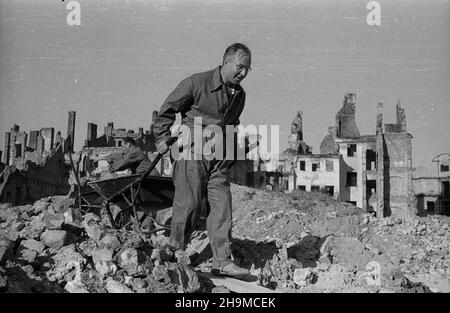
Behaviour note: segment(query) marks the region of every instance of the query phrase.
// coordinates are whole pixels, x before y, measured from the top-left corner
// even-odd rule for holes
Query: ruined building
[[[49,195],[62,194],[67,193],[70,188],[68,182],[70,167],[69,163],[65,158],[65,152],[72,152],[73,146],[69,140],[63,139],[60,131],[56,132],[52,127],[41,128],[40,130],[32,130],[29,135],[24,131],[22,131],[18,125],[14,125],[9,132],[5,132],[5,146],[2,155],[3,157],[0,175],[0,202],[18,204],[28,203]],[[75,135],[75,112],[69,112],[67,138],[73,139]]]
[[[377,115],[376,144],[377,165],[376,172],[376,184],[377,196],[376,208],[377,216],[388,216],[392,215],[401,216],[409,216],[417,214],[416,210],[415,197],[412,182],[413,171],[412,164],[412,135],[406,131],[406,116],[398,101],[396,108],[397,116],[397,122],[394,124],[383,124],[383,106],[380,102],[378,106],[379,111]]]
[[[142,127],[139,128],[137,133],[132,130],[127,130],[124,128],[114,128],[114,122],[109,122],[105,128],[104,126],[104,134],[97,138],[97,125],[93,123],[88,123],[87,132],[87,138],[85,141],[84,147],[121,147],[122,139],[126,137],[130,137],[134,139],[140,147],[147,151],[156,151],[155,141],[155,137],[153,131],[153,123],[150,127],[150,130],[147,130],[144,134],[144,131]],[[153,111],[153,122],[156,116],[157,111]]]
[[[398,215],[403,216],[415,214],[415,199],[412,184],[412,135],[406,131],[406,119],[404,109],[397,103],[397,122],[393,124],[383,124],[382,105],[378,108],[376,135],[361,135],[358,129],[355,118],[356,106],[356,94],[350,93],[345,95],[342,107],[338,112],[335,119],[335,125],[328,128],[328,133],[321,142],[319,154],[300,153],[285,160],[284,171],[288,176],[287,190],[299,189],[310,191],[324,191],[338,199],[352,203],[370,212],[376,212],[377,216],[383,216]]]
[[[337,198],[341,193],[341,189],[342,183],[340,174],[342,165],[342,159],[337,152],[326,154],[312,154],[312,147],[306,144],[303,140],[303,136],[296,136],[294,130],[297,130],[295,126],[302,125],[302,113],[299,111],[292,124],[291,130],[291,134],[288,139],[289,147],[283,154],[280,161],[283,162],[283,189],[290,191],[297,189],[307,191],[323,191]],[[292,139],[298,139],[297,143]],[[334,142],[332,147],[334,148]]]
[[[450,216],[450,153],[442,153],[434,157],[432,165],[420,167],[415,169],[413,176],[413,185],[416,199],[418,215],[423,216],[430,214],[441,214]]]
[[[123,128],[114,128],[114,123],[110,121],[104,129],[104,134],[98,137],[96,124],[90,122],[87,126],[87,137],[83,149],[78,153],[77,162],[77,166],[80,176],[97,179],[110,178],[108,171],[108,165],[107,158],[111,156],[116,156],[120,157],[125,151],[121,145],[123,138],[130,137],[134,139],[139,147],[146,152],[151,160],[156,156],[156,147],[155,136],[153,130],[153,125],[158,112],[153,110],[152,117],[152,123],[149,130],[144,131],[142,127],[136,132],[133,130],[127,130]],[[156,166],[157,171],[161,174],[170,175],[170,170],[168,157],[165,156]],[[118,174],[127,174],[129,171],[125,171]]]
[[[308,154],[312,153],[312,147],[307,145],[303,140],[303,115],[302,111],[298,111],[296,116],[291,124],[291,133],[288,139],[289,147],[286,151],[296,154]]]

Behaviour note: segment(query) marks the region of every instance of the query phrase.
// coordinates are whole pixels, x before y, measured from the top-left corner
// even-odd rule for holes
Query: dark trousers
[[[206,195],[210,207],[210,211],[207,220],[207,227],[208,235],[213,254],[213,267],[219,267],[224,266],[231,261],[231,250],[230,246],[232,222],[232,210],[230,186],[228,175],[229,168],[231,165],[231,160],[185,160],[181,159],[174,162],[173,167],[173,177],[175,188],[171,228],[171,245],[179,249],[184,249],[187,242],[190,238],[191,233],[200,217],[203,203]]]

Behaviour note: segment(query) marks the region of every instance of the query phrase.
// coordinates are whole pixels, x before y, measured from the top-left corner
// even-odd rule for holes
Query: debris
[[[101,249],[97,249],[93,251],[92,252],[92,259],[95,264],[101,261],[112,261],[113,259],[113,250],[107,248],[103,248]]]
[[[1,234],[0,235],[0,264],[3,264],[8,259],[12,256],[14,244],[15,243],[5,236]]]
[[[83,223],[82,223],[85,230],[88,236],[97,242],[103,237],[104,233],[103,227],[99,224],[101,224],[101,220],[99,217],[92,213],[87,213],[84,217]]]
[[[197,273],[192,270],[192,269],[185,265],[174,263],[169,263],[167,270],[169,276],[172,282],[172,283],[176,284],[180,286],[184,292],[191,293],[198,291],[200,288],[200,286],[198,278]]]
[[[170,276],[169,278],[166,266],[160,264],[160,265],[155,266],[152,272],[152,274],[153,278],[157,281],[170,281]]]
[[[145,275],[151,271],[153,266],[146,256],[142,252],[142,251],[131,248],[127,248],[120,253],[119,258],[119,264],[121,268],[125,269],[129,276]]]
[[[67,242],[67,232],[62,230],[46,230],[41,236],[41,241],[45,243],[45,245],[49,247],[50,248],[57,250],[63,247]]]
[[[39,254],[43,252],[45,248],[45,244],[39,241],[32,239],[27,239],[29,240],[25,240],[21,241],[20,246],[21,248],[30,249],[35,251],[39,253]]]
[[[36,251],[28,249],[23,249],[25,250],[20,251],[20,258],[30,263],[33,263],[35,260],[38,254]]]
[[[149,237],[129,229],[114,229],[105,224],[104,220],[91,212],[82,216],[64,196],[47,197],[27,206],[0,205],[0,262],[5,271],[0,271],[0,284],[7,279],[8,291],[19,292],[47,291],[54,292],[177,292],[436,292],[449,291],[450,263],[450,249],[449,216],[386,218],[376,218],[348,204],[336,201],[326,195],[297,191],[287,194],[257,190],[248,187],[232,185],[234,219],[232,249],[233,261],[240,266],[251,268],[252,282],[209,275],[212,255],[206,230],[195,230],[185,250],[172,251],[169,246],[170,240],[166,233],[153,234]]]
[[[110,277],[106,279],[106,290],[110,293],[133,293],[133,291],[131,289],[124,285],[114,280]]]
[[[6,274],[4,270],[0,266],[0,292],[3,292],[8,290],[8,282]]]
[[[223,287],[233,292],[240,293],[272,293],[276,292],[276,291],[256,285],[255,283],[248,282],[232,278],[224,277],[219,277],[212,275],[209,273],[197,273],[201,276],[210,279],[216,287]]]
[[[294,270],[294,275],[293,279],[295,283],[299,286],[306,286],[313,283],[313,281],[315,277],[315,275],[311,268],[307,267],[309,268],[298,268]]]
[[[184,250],[180,249],[175,251],[175,257],[178,263],[184,265],[188,265],[191,263],[190,260],[189,255]]]
[[[211,292],[212,293],[230,293],[230,290],[227,288],[223,286],[217,286],[219,287],[214,287]]]
[[[111,249],[114,251],[115,251],[119,250],[122,246],[121,243],[117,237],[118,236],[116,236],[112,234],[106,234],[100,241],[100,246],[102,246],[106,248]]]
[[[64,288],[67,292],[72,293],[89,293],[89,292],[83,284],[79,282],[73,281],[68,281]]]
[[[95,264],[95,268],[100,275],[102,277],[110,275],[114,275],[117,272],[118,268],[112,261],[101,260],[96,263]]]

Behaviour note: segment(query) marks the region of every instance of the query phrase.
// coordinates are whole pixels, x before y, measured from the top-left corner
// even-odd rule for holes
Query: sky
[[[384,123],[395,123],[395,105],[399,99],[405,109],[408,130],[413,136],[413,166],[432,165],[431,159],[437,154],[450,151],[450,2],[438,0],[394,1],[380,1],[380,25],[368,25],[366,18],[370,11],[365,0],[261,1],[251,0],[220,1],[210,0],[185,1],[107,0],[80,0],[80,25],[67,25],[66,17],[71,11],[66,8],[68,0],[0,0],[0,151],[4,146],[4,133],[17,123],[26,132],[44,127],[53,127],[66,136],[68,111],[76,111],[75,149],[80,149],[87,135],[87,122],[97,123],[100,136],[108,121],[113,121],[116,128],[149,129],[152,111],[158,110],[167,96],[182,79],[194,73],[212,69],[220,64],[225,47],[235,42],[244,42],[252,51],[252,70],[242,84],[247,94],[246,106],[241,117],[241,124],[257,124],[280,125],[280,151],[287,147],[291,123],[297,112],[302,110],[304,140],[317,153],[329,126],[334,126],[335,115],[342,105],[345,93],[356,93],[356,120],[361,134],[375,134],[377,103],[384,102]]]

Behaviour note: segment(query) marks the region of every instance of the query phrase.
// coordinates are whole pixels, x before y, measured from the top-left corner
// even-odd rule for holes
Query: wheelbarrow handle
[[[141,181],[147,177],[152,171],[163,155],[164,154],[162,154],[158,152],[157,156],[154,158],[149,167],[144,173],[140,176],[139,181]],[[167,146],[169,147],[175,143],[178,139],[178,137],[170,137],[166,142]]]

